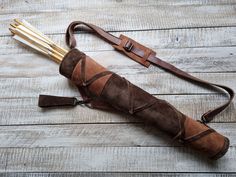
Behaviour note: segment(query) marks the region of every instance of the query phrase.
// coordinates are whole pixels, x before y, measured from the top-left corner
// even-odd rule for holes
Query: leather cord
[[[222,105],[212,110],[208,111],[201,116],[201,120],[203,123],[207,123],[213,120],[214,117],[228,107],[232,101],[234,97],[234,91],[230,88],[226,86],[212,83],[198,78],[189,74],[174,66],[160,59],[156,56],[155,52],[142,45],[131,39],[125,36],[120,36],[120,38],[116,37],[99,27],[92,24],[87,23],[79,21],[73,21],[68,27],[66,33],[66,43],[70,48],[74,48],[76,45],[76,41],[74,36],[74,32],[78,30],[80,25],[83,25],[91,29],[97,35],[101,38],[109,43],[115,48],[121,51],[129,57],[138,62],[148,67],[147,61],[166,70],[176,75],[181,78],[206,86],[215,88],[216,87],[220,88],[226,91],[230,96],[228,101]]]
[[[98,79],[107,75],[109,75],[113,73],[110,71],[105,71],[98,73],[89,79],[86,78],[86,57],[85,57],[83,58],[82,58],[80,71],[81,77],[81,85],[83,85],[79,87],[79,90],[83,98],[85,98],[85,100],[89,100],[90,102],[91,103],[94,99],[93,95],[92,97],[91,95],[88,88],[90,85]]]

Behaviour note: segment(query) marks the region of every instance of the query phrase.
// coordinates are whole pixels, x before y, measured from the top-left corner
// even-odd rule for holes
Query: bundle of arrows
[[[29,46],[43,54],[47,55],[55,61],[59,63],[61,62],[64,56],[68,51],[64,49],[55,43],[50,39],[34,27],[26,21],[24,20],[21,21],[17,19],[14,19],[14,23],[9,25],[12,26],[8,29],[12,32],[13,36],[13,38]]]

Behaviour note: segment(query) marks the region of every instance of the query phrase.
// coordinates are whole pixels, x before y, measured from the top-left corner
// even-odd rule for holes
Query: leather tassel
[[[77,100],[77,98],[73,97],[63,97],[59,96],[45,95],[39,95],[38,106],[42,108],[53,107],[69,106],[73,106],[72,107],[77,105],[89,103],[87,102],[89,101]]]

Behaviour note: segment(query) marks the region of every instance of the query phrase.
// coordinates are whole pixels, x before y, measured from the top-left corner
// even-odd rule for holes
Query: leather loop
[[[76,45],[76,41],[74,36],[74,32],[79,30],[78,29],[79,25],[81,25],[85,26],[89,28],[98,35],[102,37],[105,40],[113,45],[119,45],[120,43],[120,39],[108,33],[102,29],[92,24],[87,23],[80,21],[73,21],[68,27],[66,33],[66,42],[68,46],[72,49],[73,47],[74,49]]]
[[[195,77],[160,59],[156,57],[156,53],[152,50],[127,37],[122,35],[118,38],[109,33],[97,26],[87,23],[79,21],[75,21],[70,24],[67,29],[66,34],[66,43],[70,48],[74,48],[76,45],[76,41],[74,36],[74,32],[78,30],[79,25],[83,25],[88,27],[100,37],[104,40],[111,44],[114,48],[120,51],[132,59],[144,66],[149,67],[150,63],[160,67],[176,75],[181,78],[203,85],[214,88],[218,87],[226,91],[230,96],[228,101],[224,104],[214,109],[207,112],[202,115],[201,119],[203,123],[207,123],[211,121],[214,117],[229,106],[232,101],[234,97],[234,91],[230,88],[223,85],[216,84],[205,81]]]

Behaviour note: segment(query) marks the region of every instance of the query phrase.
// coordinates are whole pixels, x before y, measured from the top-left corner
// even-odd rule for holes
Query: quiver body
[[[60,66],[60,73],[72,81],[78,88],[84,100],[89,101],[92,108],[109,109],[114,109],[133,115],[141,120],[141,121],[150,123],[154,125],[159,129],[165,132],[178,141],[195,149],[204,154],[208,157],[213,159],[217,159],[223,156],[227,152],[229,145],[229,141],[228,139],[206,125],[183,114],[174,107],[164,100],[158,99],[140,88],[134,85],[124,78],[108,70],[94,61],[88,56],[76,49],[73,49],[66,54]]]

